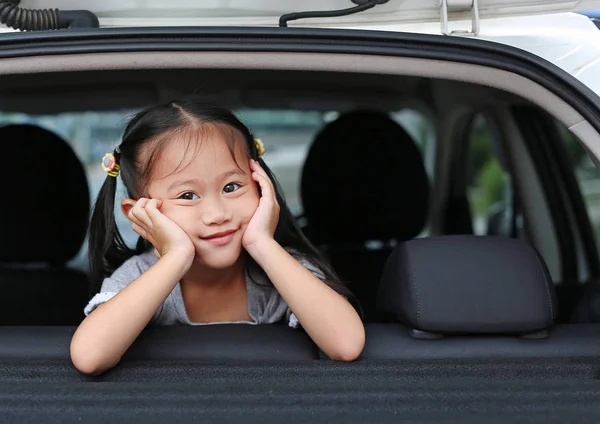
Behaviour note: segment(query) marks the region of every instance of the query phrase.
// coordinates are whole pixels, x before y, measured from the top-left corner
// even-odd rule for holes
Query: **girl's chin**
[[[233,247],[231,248],[223,249],[219,249],[220,251],[207,252],[207,251],[196,252],[196,262],[201,266],[213,269],[226,269],[231,267],[237,263],[240,258],[241,252],[241,246]]]

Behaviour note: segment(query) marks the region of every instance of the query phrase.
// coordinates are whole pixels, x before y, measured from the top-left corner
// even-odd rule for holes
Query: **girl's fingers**
[[[132,223],[132,228],[137,234],[143,238],[148,241],[150,241],[148,235],[147,231],[144,228],[137,224],[133,222]]]
[[[135,204],[130,211],[130,218],[132,217],[136,219],[138,225],[147,226],[151,226],[152,222],[148,215],[147,211],[146,211],[145,207],[148,203],[149,199],[141,198],[143,199],[138,200]],[[132,222],[135,221],[131,218]]]
[[[137,206],[140,208],[144,208],[146,204],[151,200],[147,198],[140,198],[136,203],[134,206],[134,207]]]
[[[252,175],[253,179],[259,183],[262,191],[262,195],[271,197],[276,202],[275,190],[272,182],[264,170],[258,162],[252,160],[251,165],[254,171]]]
[[[259,183],[261,189],[261,193],[263,198],[272,199],[274,198],[274,190],[270,180],[266,177],[256,172],[252,173],[252,177],[255,181]]]
[[[140,226],[144,225],[141,220],[136,217],[133,213],[133,207],[129,212],[127,216],[128,220],[133,224]]]
[[[151,199],[150,201],[146,203],[145,208],[144,208],[149,218],[152,223],[156,223],[156,220],[159,219],[162,214],[159,210],[160,204],[161,206],[161,201],[156,199]]]
[[[257,172],[267,178],[268,178],[268,176],[266,172],[262,167],[259,162],[252,160],[251,161],[251,166],[254,171]]]

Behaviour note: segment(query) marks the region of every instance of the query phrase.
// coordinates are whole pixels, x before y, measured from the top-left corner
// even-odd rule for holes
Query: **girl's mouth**
[[[202,239],[216,246],[221,246],[227,244],[232,241],[237,230],[226,230],[228,231],[218,232],[206,237],[202,237]]]

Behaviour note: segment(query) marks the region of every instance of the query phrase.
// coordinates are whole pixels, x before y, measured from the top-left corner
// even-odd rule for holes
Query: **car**
[[[590,17],[575,12],[600,8],[600,1],[453,1],[360,1],[146,2],[105,0],[84,2],[31,0],[20,5],[0,0],[0,23],[9,24],[0,35],[0,128],[5,186],[0,216],[0,281],[3,291],[0,313],[0,412],[10,422],[202,421],[299,422],[424,422],[439,421],[534,422],[597,421],[600,363],[600,174],[596,166],[600,153],[599,30]],[[299,225],[361,301],[367,340],[360,359],[348,364],[329,360],[302,331],[282,325],[256,326],[147,327],[115,369],[94,378],[77,372],[70,360],[69,343],[90,296],[85,238],[90,209],[103,178],[101,156],[114,148],[129,117],[145,105],[194,92],[235,111],[266,145],[265,159],[281,183]],[[137,241],[124,218],[119,223],[129,244]],[[302,11],[337,11],[307,20]],[[51,11],[23,12],[42,7],[59,8]]]

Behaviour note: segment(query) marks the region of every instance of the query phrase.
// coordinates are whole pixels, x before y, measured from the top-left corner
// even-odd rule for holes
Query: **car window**
[[[265,146],[265,152],[264,159],[279,181],[285,194],[288,205],[295,216],[302,214],[302,207],[299,189],[302,166],[308,153],[310,145],[317,133],[328,121],[328,114],[316,111],[282,110],[252,110],[245,109],[236,111],[238,116],[253,132],[256,137],[261,139]]]
[[[561,123],[556,122],[559,134],[565,145],[569,162],[575,174],[594,234],[597,246],[600,242],[600,171],[596,166],[594,162],[577,137]]]
[[[302,206],[299,190],[302,167],[312,141],[320,129],[328,122],[333,120],[338,116],[338,112],[328,112],[304,110],[241,109],[235,111],[238,116],[253,132],[255,136],[263,141],[266,151],[264,159],[275,174],[283,189],[289,206],[295,216],[302,215]],[[113,151],[120,141],[125,125],[137,110],[119,110],[117,111],[97,111],[64,113],[53,115],[29,115],[21,113],[0,113],[0,125],[23,123],[38,125],[58,134],[70,144],[85,167],[90,189],[90,201],[93,203],[106,177],[106,173],[101,169],[100,160],[105,153]],[[417,145],[425,152],[434,146],[434,127],[422,113],[407,109],[392,114],[392,117],[412,135]],[[116,210],[117,224],[127,244],[134,246],[138,237],[120,211]],[[87,246],[85,246],[71,265],[83,269],[87,267]],[[119,180],[118,193],[115,204],[118,209],[125,192]],[[428,171],[432,172],[434,166],[429,166]]]
[[[489,123],[483,115],[477,115],[472,122],[468,135],[466,171],[467,197],[471,214],[473,233],[479,235],[500,235],[509,236],[513,235],[513,200],[511,176],[504,166],[505,162],[502,156],[502,148]]]
[[[411,108],[407,108],[400,111],[392,113],[391,117],[406,130],[415,142],[421,151],[426,169],[431,182],[434,178],[436,145],[436,131],[434,123],[426,114]]]

